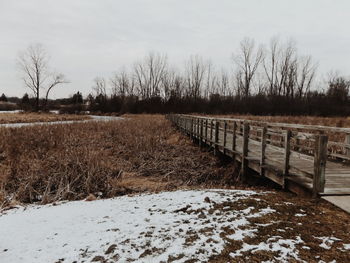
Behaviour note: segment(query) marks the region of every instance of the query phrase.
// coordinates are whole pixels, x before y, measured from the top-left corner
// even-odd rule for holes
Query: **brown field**
[[[215,117],[245,119],[249,120],[269,122],[278,123],[289,123],[293,124],[314,125],[318,125],[336,127],[345,127],[343,128],[350,127],[350,117],[326,117],[304,116],[264,116],[244,115],[214,115]]]
[[[177,186],[184,185],[214,184],[219,186],[226,173],[231,174],[233,170],[224,170],[218,161],[212,155],[201,151],[173,129],[163,116],[153,116],[129,117],[122,121],[29,127],[11,129],[1,128],[0,133],[0,203],[5,204],[18,202],[29,203],[35,202],[46,203],[61,200],[71,200],[82,199],[91,194],[103,197],[109,197],[121,194],[151,190],[173,189]]]
[[[268,206],[278,211],[278,218],[274,218],[277,225],[273,225],[269,231],[260,233],[257,237],[247,240],[252,244],[257,244],[273,234],[288,237],[300,236],[311,250],[301,249],[300,258],[312,262],[316,253],[323,260],[337,259],[337,262],[348,262],[350,256],[338,249],[345,243],[350,243],[350,216],[341,210],[322,200],[303,199],[292,194],[274,189],[270,186],[258,186],[238,185],[235,181],[235,168],[231,162],[219,160],[206,150],[202,150],[196,146],[186,137],[177,132],[162,115],[129,115],[125,120],[108,122],[30,127],[11,129],[0,128],[0,207],[8,209],[17,204],[36,203],[44,204],[61,200],[71,200],[103,198],[148,191],[154,192],[184,188],[243,188],[268,189],[272,193],[261,197],[261,201],[253,203],[249,199],[244,203],[227,203],[224,207],[238,208]],[[330,250],[321,249],[314,238],[315,232],[320,236],[335,236],[343,240]],[[230,258],[229,254],[243,244],[227,240],[227,246],[221,255],[214,258],[209,262],[227,262]],[[245,254],[237,260],[255,262],[274,257],[273,252],[263,254]],[[304,211],[308,216],[297,218],[292,216],[299,211]],[[276,230],[288,226],[291,232],[281,233]],[[265,224],[263,218],[255,224]],[[285,205],[286,201],[294,206]],[[272,219],[266,216],[266,222]],[[223,235],[230,234],[223,231]]]
[[[238,184],[235,180],[239,171],[233,163],[218,159],[206,150],[202,150],[193,144],[188,138],[176,131],[162,115],[125,115],[126,119],[119,121],[92,123],[81,123],[61,125],[26,127],[12,129],[6,128],[0,128],[0,208],[17,203],[48,203],[63,200],[77,200],[82,199],[91,194],[102,197],[111,197],[116,195],[147,191],[169,190],[181,187],[230,187]]]
[[[312,125],[333,127],[342,128],[350,128],[350,117],[326,117],[304,116],[266,116],[244,115],[229,115],[202,115],[208,117],[226,118],[241,119],[257,121],[275,123],[299,124],[302,125]],[[323,133],[329,136],[329,141],[340,142],[344,142],[346,133],[340,132],[331,132],[327,131]],[[300,129],[297,131],[304,132],[309,132],[313,129]],[[344,150],[336,148],[332,151],[341,153]],[[191,114],[194,115],[199,115],[197,114]]]
[[[82,120],[90,119],[90,117],[89,116],[79,115],[57,114],[47,113],[1,113],[0,116],[0,124],[21,123],[45,122],[61,121]]]

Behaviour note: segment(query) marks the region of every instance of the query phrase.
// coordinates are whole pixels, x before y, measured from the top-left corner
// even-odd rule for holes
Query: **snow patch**
[[[302,217],[306,216],[306,214],[302,214],[298,213],[294,215],[297,217]]]
[[[340,241],[342,240],[335,237],[314,237],[317,239],[321,240],[323,242],[319,245],[322,249],[323,248],[328,250],[331,249],[332,246],[335,241]]]
[[[265,242],[262,242],[256,245],[244,244],[242,248],[233,253],[229,253],[231,257],[234,258],[238,256],[242,256],[242,252],[247,252],[254,253],[258,251],[265,251],[278,252],[279,256],[274,258],[279,262],[290,262],[291,259],[302,262],[303,261],[299,258],[299,254],[297,250],[295,245],[303,243],[302,239],[298,236],[294,239],[284,239],[279,236],[274,236],[270,238]]]
[[[89,262],[93,259],[101,257],[107,260],[121,261],[156,262],[166,261],[170,258],[178,258],[177,262],[183,262],[190,259],[195,259],[199,261],[207,261],[210,256],[220,254],[224,247],[226,242],[220,235],[225,227],[235,231],[231,238],[240,240],[247,236],[253,236],[257,230],[253,229],[242,230],[241,227],[249,225],[246,216],[258,217],[274,211],[273,209],[252,210],[236,211],[221,211],[221,213],[208,213],[215,203],[227,202],[228,197],[232,203],[259,193],[252,191],[228,190],[208,190],[206,191],[181,191],[133,196],[125,196],[111,199],[88,202],[83,201],[69,202],[57,205],[33,206],[8,211],[0,215],[0,257],[2,263],[13,262],[39,263],[44,262],[56,262],[64,259],[64,262],[82,261]],[[210,199],[210,203],[203,201],[206,197]]]

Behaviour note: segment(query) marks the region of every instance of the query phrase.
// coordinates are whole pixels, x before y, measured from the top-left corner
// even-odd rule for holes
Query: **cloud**
[[[180,65],[192,54],[200,54],[210,58],[218,67],[229,66],[231,53],[236,49],[240,40],[246,36],[253,37],[259,42],[267,42],[270,37],[278,35],[284,38],[293,37],[297,41],[300,52],[312,55],[320,64],[320,71],[325,72],[331,69],[339,69],[345,73],[350,72],[350,29],[346,20],[350,9],[350,2],[346,0],[338,0],[336,4],[331,0],[290,1],[286,0],[223,0],[219,1],[211,0],[87,0],[64,0],[58,1],[36,0],[0,0],[0,91],[10,95],[22,95],[25,91],[18,75],[15,62],[18,52],[26,48],[30,43],[37,42],[44,43],[50,54],[52,67],[65,74],[71,80],[70,84],[54,91],[54,97],[66,96],[79,90],[86,94],[91,90],[92,81],[96,75],[108,77],[111,73],[124,65],[129,65],[152,50],[168,54],[170,62]]]

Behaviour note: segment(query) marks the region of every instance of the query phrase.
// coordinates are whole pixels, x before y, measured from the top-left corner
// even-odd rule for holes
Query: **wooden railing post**
[[[233,123],[232,138],[232,145],[233,157],[235,156],[236,148],[236,133],[237,125],[235,121]]]
[[[190,120],[190,137],[193,141],[193,132],[194,122],[192,117]]]
[[[327,149],[328,137],[325,135],[316,135],[315,140],[314,164],[313,188],[313,196],[317,198],[318,194],[324,192],[325,182],[325,174],[327,155]]]
[[[190,135],[190,120],[188,117],[186,120],[186,126],[185,124],[186,128],[185,129],[187,134]]]
[[[244,121],[243,128],[243,145],[242,154],[241,173],[241,180],[245,181],[247,174],[248,164],[248,160],[245,158],[248,156],[248,152],[249,134],[249,124],[245,122]]]
[[[290,146],[291,132],[290,130],[287,130],[285,134],[284,149],[285,150],[284,157],[284,175],[288,175],[290,166],[290,156],[291,150]]]
[[[223,142],[223,153],[225,156],[226,152],[227,136],[227,123],[228,122],[224,121],[224,127]]]
[[[196,139],[197,135],[197,120],[195,117],[193,125],[193,129],[194,139]]]
[[[210,146],[214,145],[213,144],[213,121],[211,118],[210,125]]]
[[[193,139],[197,138],[196,137],[196,120],[194,117],[193,122]]]
[[[350,145],[350,134],[346,134],[344,143],[347,145]],[[347,147],[345,147],[345,156],[346,154],[349,158],[350,156],[350,149]]]
[[[266,146],[267,134],[267,128],[265,125],[262,129],[261,140],[261,150],[260,167],[260,174],[263,175],[264,175],[264,171],[265,159]]]
[[[207,143],[208,139],[208,119],[206,119],[205,122],[205,143]]]
[[[197,118],[197,138],[199,141],[200,137],[200,119]]]
[[[202,147],[203,137],[203,119],[201,119],[200,122],[200,128],[199,143],[200,147]]]
[[[219,121],[216,120],[215,123],[215,127],[214,142],[214,154],[217,155],[219,151],[219,124],[220,124]]]

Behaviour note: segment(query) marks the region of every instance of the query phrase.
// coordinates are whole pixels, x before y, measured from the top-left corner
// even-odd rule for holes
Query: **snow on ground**
[[[220,254],[224,248],[228,239],[240,241],[258,234],[256,227],[250,224],[249,219],[272,215],[276,211],[268,207],[258,209],[251,207],[239,209],[233,209],[225,204],[238,202],[244,199],[251,198],[256,200],[258,195],[265,194],[252,191],[228,190],[199,190],[197,191],[180,191],[132,196],[125,196],[112,199],[100,200],[89,202],[83,201],[69,202],[55,205],[37,206],[9,210],[0,215],[0,259],[1,263],[30,262],[112,262],[119,260],[123,262],[165,262],[169,261],[184,262],[190,259],[194,259],[198,262],[205,262],[212,256]],[[232,259],[247,251],[272,251],[280,256],[275,257],[276,262],[284,262],[299,260],[296,246],[303,243],[300,237],[285,239],[279,236],[273,236],[267,240],[256,245],[252,245],[244,243],[242,247],[231,253]],[[222,208],[220,212],[213,208],[222,203]]]
[[[87,115],[91,117],[91,119],[83,120],[77,120],[61,121],[41,122],[20,123],[8,123],[0,124],[0,127],[11,128],[17,128],[29,126],[44,125],[52,125],[65,124],[84,123],[102,121],[113,121],[120,120],[124,119],[122,117],[112,116],[105,116],[91,115]]]
[[[335,237],[314,237],[317,239],[321,240],[322,242],[319,246],[322,248],[327,249],[331,249],[332,245],[334,242],[335,241],[341,241],[341,240]]]

